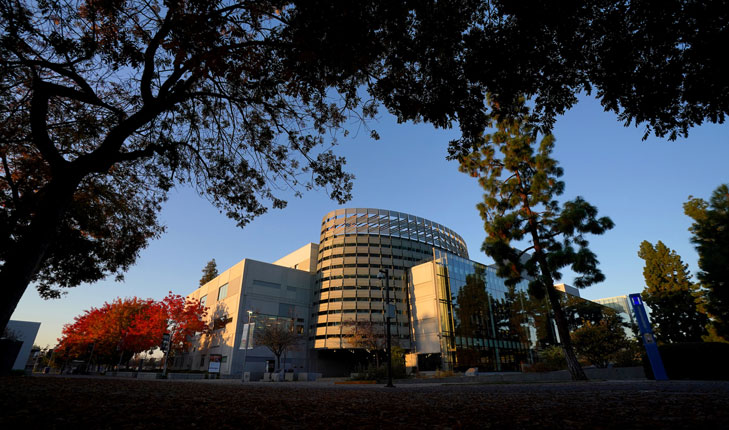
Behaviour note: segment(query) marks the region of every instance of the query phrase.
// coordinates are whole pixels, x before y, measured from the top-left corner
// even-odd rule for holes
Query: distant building
[[[581,297],[580,294],[579,289],[576,288],[562,283],[563,284],[558,284],[554,285],[555,289],[564,293],[577,297]]]
[[[593,300],[594,302],[610,308],[618,312],[624,322],[630,326],[625,328],[626,334],[630,337],[635,337],[635,334],[632,329],[636,324],[634,315],[628,295],[618,296]]]

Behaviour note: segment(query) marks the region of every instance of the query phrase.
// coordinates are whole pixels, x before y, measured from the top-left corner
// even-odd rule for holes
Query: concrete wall
[[[316,271],[317,260],[319,244],[310,243],[281,258],[273,263],[273,264],[304,271],[311,273],[315,273]]]
[[[248,322],[248,311],[253,311],[253,321],[265,317],[294,318],[295,325],[302,327],[302,341],[295,351],[291,351],[286,354],[286,367],[305,372],[308,365],[306,340],[311,308],[314,275],[306,271],[281,266],[248,259],[244,259],[189,295],[198,299],[206,295],[209,309],[208,320],[227,317],[231,320],[222,328],[215,330],[209,335],[199,336],[193,346],[193,350],[186,354],[181,368],[204,371],[208,370],[210,354],[219,354],[224,358],[220,370],[221,376],[241,375],[245,355],[245,371],[256,372],[265,372],[267,360],[275,360],[275,356],[265,347],[248,348],[248,354],[244,354],[243,328]],[[221,287],[227,283],[227,294],[218,301],[217,297]]]
[[[41,324],[40,322],[35,322],[10,320],[7,325],[7,329],[13,333],[23,343],[14,363],[12,369],[15,370],[21,370],[25,369],[26,364],[29,358],[31,350]]]
[[[436,353],[441,353],[439,335],[439,329],[436,290],[433,267],[434,262],[429,262],[411,268],[412,277],[410,293],[411,317],[414,351],[419,354]]]

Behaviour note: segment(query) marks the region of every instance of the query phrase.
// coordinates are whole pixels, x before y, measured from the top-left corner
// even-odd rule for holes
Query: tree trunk
[[[575,354],[571,343],[571,339],[564,311],[561,305],[559,294],[555,289],[552,283],[546,286],[551,306],[553,311],[556,324],[562,347],[564,351],[568,369],[573,380],[586,380],[588,379]]]
[[[9,253],[4,265],[0,271],[0,283],[3,289],[2,300],[0,304],[0,327],[4,330],[23,295],[27,287],[39,270],[49,250],[55,241],[60,223],[63,218],[77,188],[80,182],[80,178],[69,175],[60,179],[53,180],[40,192],[44,194],[39,200],[30,224],[22,233],[22,237],[18,242],[13,252]]]

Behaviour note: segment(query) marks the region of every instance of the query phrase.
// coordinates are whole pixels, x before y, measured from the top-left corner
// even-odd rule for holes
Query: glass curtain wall
[[[441,360],[443,369],[462,371],[474,367],[482,371],[520,371],[522,364],[531,364],[534,359],[533,351],[539,342],[536,325],[538,314],[546,311],[543,305],[537,309],[529,309],[533,304],[528,297],[526,280],[510,288],[497,276],[494,269],[446,252],[434,250],[438,312],[440,323]]]

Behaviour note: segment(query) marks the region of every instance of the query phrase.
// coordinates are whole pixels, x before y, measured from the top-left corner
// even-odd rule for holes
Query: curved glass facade
[[[392,338],[408,349],[410,337],[407,290],[407,269],[421,262],[434,259],[434,251],[447,251],[464,258],[468,258],[467,248],[464,240],[449,228],[423,218],[401,212],[368,208],[336,209],[325,215],[322,221],[316,276],[313,328],[315,349],[331,349],[354,348],[348,340],[348,325],[350,321],[368,321],[383,325],[385,317],[384,280],[377,278],[380,269],[388,269],[390,276],[390,296],[396,307],[396,314],[391,326]]]

